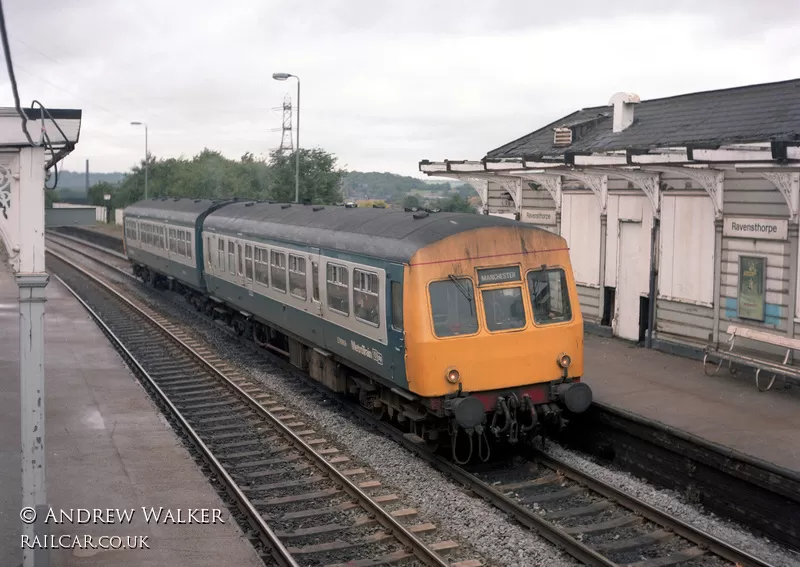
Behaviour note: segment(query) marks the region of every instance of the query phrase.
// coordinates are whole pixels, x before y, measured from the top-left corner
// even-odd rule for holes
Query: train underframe
[[[459,465],[474,461],[488,461],[496,448],[503,449],[530,442],[538,436],[544,439],[547,434],[564,429],[568,425],[568,413],[581,413],[589,407],[592,397],[590,388],[578,379],[566,378],[502,390],[460,393],[449,396],[423,398],[350,366],[334,355],[239,311],[216,299],[138,264],[134,264],[134,274],[151,286],[181,293],[192,307],[235,331],[237,335],[249,338],[260,347],[280,354],[292,364],[334,392],[348,395],[379,418],[391,422],[409,436],[433,449],[447,452]]]

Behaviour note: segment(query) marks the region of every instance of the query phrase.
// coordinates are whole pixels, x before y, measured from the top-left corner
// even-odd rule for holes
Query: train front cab
[[[564,426],[563,408],[578,414],[591,405],[591,390],[579,381],[583,373],[583,322],[565,240],[559,236],[522,225],[518,227],[486,228],[453,236],[418,251],[406,269],[406,326],[407,370],[410,390],[425,399],[430,409],[468,431],[478,428],[515,443],[524,435],[539,432],[542,426]]]

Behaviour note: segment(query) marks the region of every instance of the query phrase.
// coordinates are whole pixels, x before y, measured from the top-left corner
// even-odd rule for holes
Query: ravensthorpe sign
[[[729,217],[724,219],[723,236],[746,238],[777,240],[786,240],[788,237],[788,220],[784,219],[754,218],[736,217]]]

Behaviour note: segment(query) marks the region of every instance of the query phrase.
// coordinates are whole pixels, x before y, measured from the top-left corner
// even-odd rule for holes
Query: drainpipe
[[[599,286],[599,292],[598,303],[599,309],[598,314],[599,322],[602,322],[604,310],[605,294],[605,276],[606,254],[607,226],[607,214],[603,213],[600,218],[601,222],[600,247]]]
[[[795,334],[794,327],[794,321],[797,302],[798,252],[798,223],[789,223],[790,264],[789,296],[787,320],[787,336],[793,339]]]
[[[660,219],[654,216],[651,231],[651,258],[650,267],[648,325],[645,341],[646,348],[652,348],[652,338],[654,330],[657,296],[658,256],[659,247],[658,247]]]
[[[713,313],[712,343],[715,347],[719,345],[720,310],[721,276],[722,250],[723,218],[719,218],[715,220],[715,241],[714,264],[714,280]]]

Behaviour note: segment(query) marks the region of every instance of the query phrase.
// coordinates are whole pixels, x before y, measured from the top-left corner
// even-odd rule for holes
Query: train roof
[[[125,215],[145,217],[194,225],[200,215],[227,202],[226,200],[211,199],[168,198],[152,198],[139,201],[125,208]]]
[[[203,227],[225,233],[238,233],[365,255],[393,261],[407,263],[417,250],[453,235],[477,229],[491,227],[523,227],[533,230],[542,230],[532,225],[500,217],[465,213],[433,213],[423,216],[411,212],[374,208],[349,208],[334,206],[320,206],[240,202],[226,205],[207,215]]]

